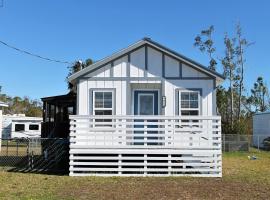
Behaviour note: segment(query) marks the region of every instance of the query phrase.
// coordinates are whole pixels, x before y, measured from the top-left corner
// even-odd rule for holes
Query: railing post
[[[122,174],[122,170],[121,172],[122,168],[122,156],[120,153],[118,156],[118,171],[119,169],[118,174],[121,175]]]
[[[147,127],[146,123],[147,125],[147,120],[145,119],[143,120],[145,124],[143,125],[145,126],[143,126],[145,130],[144,131],[144,146],[147,146],[148,145],[147,136]]]

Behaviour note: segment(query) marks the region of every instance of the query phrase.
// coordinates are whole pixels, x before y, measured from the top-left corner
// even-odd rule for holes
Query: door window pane
[[[154,100],[153,95],[140,95],[139,98],[139,105],[140,115],[152,115],[154,114],[154,110],[153,108],[154,102],[153,102]]]

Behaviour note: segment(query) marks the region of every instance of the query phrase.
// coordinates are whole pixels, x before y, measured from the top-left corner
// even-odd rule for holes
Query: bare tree
[[[208,66],[210,70],[216,71],[216,67],[217,63],[213,56],[213,54],[215,51],[214,43],[212,39],[212,34],[214,31],[214,27],[212,24],[208,29],[204,30],[201,31],[200,34],[195,37],[195,39],[194,46],[200,48],[198,49],[202,52],[204,52],[206,51],[208,55],[210,60],[209,62],[209,66]]]
[[[235,53],[235,39],[230,39],[226,33],[224,38],[225,52],[225,56],[222,60],[223,70],[224,68],[224,73],[225,77],[229,80],[230,89],[229,87],[230,99],[230,123],[231,127],[233,127],[234,109],[234,83],[236,79],[236,72]]]
[[[237,59],[237,69],[238,73],[237,80],[238,78],[238,83],[237,85],[239,89],[238,92],[238,100],[237,107],[238,105],[237,112],[237,119],[240,120],[241,108],[242,103],[241,101],[243,94],[242,95],[244,88],[244,78],[245,60],[244,56],[246,48],[252,44],[253,43],[249,43],[242,35],[242,29],[240,24],[239,22],[236,26],[236,37],[237,45],[235,53],[236,53]]]

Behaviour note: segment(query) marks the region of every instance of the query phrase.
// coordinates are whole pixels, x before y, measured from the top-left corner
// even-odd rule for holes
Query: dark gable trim
[[[126,73],[127,73],[126,76],[129,77],[130,77],[130,53],[129,52],[127,56],[129,57],[128,58],[127,66]]]
[[[165,78],[165,54],[162,52],[161,51],[162,55],[162,77]]]
[[[123,57],[128,56],[129,61],[127,62],[130,63],[130,54],[140,49],[140,48],[144,48],[145,45],[141,45],[143,46],[140,46],[124,54],[119,56],[114,59],[107,62],[93,69],[86,73],[87,74],[93,73],[94,72],[111,63]],[[82,75],[76,78],[76,79],[80,78],[80,79],[84,76],[86,76],[84,75],[86,74]]]
[[[146,72],[148,69],[148,47],[149,47],[161,53],[162,55],[162,77],[169,80],[180,80],[178,79],[185,80],[216,80],[216,77],[209,74],[199,69],[194,67],[187,63],[179,59],[178,58],[164,52],[154,46],[150,44],[144,44],[120,56],[116,57],[116,58],[101,65],[100,66],[93,69],[86,73],[88,74],[92,73],[111,63],[114,63],[114,61],[126,56],[128,57],[127,70],[127,77],[130,77],[130,69],[131,53],[132,53],[142,48],[146,49],[145,50],[145,64],[144,77],[148,78],[147,77],[147,73]],[[175,77],[166,77],[165,72],[165,56],[167,56],[173,59],[176,59],[179,63],[179,75]],[[183,63],[192,68],[208,76],[209,77],[183,77],[182,70],[182,65]],[[111,66],[110,73],[111,78],[113,75],[113,70]],[[82,79],[84,75],[83,75],[79,78]],[[86,78],[90,78],[92,77],[88,77]]]
[[[215,80],[213,78],[207,77],[165,77],[165,79],[172,80]]]
[[[79,79],[82,80],[90,80],[88,79],[94,80],[98,80],[105,81],[103,80],[113,81],[122,80],[137,81],[141,81],[145,80],[152,81],[162,81],[162,79],[171,80],[211,80],[215,82],[216,81],[211,78],[205,77],[182,77],[184,78],[176,77],[163,78],[161,77],[83,77]]]
[[[114,68],[113,70],[114,65],[114,61],[111,62],[110,73],[110,77],[113,77],[114,75],[114,70],[113,72]]]
[[[179,77],[182,78],[182,62],[179,61]]]
[[[222,75],[214,71],[209,70],[208,68],[184,56],[160,44],[156,42],[155,42],[148,38],[145,38],[141,41],[145,41],[141,45],[116,57],[114,59],[110,59],[110,57],[108,57],[107,62],[105,61],[100,61],[104,63],[99,66],[96,62],[97,66],[93,69],[90,68],[89,71],[81,72],[82,73],[75,78],[72,79],[72,80],[80,78],[84,76],[87,74],[91,73],[107,65],[111,62],[116,60],[127,55],[129,55],[133,52],[138,50],[138,49],[146,47],[150,47],[160,52],[165,55],[173,58],[179,61],[180,62],[185,64],[192,68],[205,74],[215,80],[216,76],[225,79]],[[145,65],[146,69],[148,69],[148,64]],[[192,66],[191,64],[198,66],[199,67]],[[147,55],[145,59],[149,59]],[[163,77],[165,77],[165,73],[163,73]],[[148,54],[148,52],[146,49],[146,54]],[[163,68],[164,72],[166,71]],[[103,59],[101,60],[105,60],[107,59]],[[179,77],[181,77],[180,74]],[[166,52],[163,51],[168,51]]]
[[[148,65],[148,50],[147,43],[144,47],[145,53],[144,57],[145,55],[145,64],[144,77],[147,77]]]
[[[174,55],[175,55],[175,59],[179,60],[180,59],[176,57],[178,57],[183,58],[181,59],[186,60],[191,63],[198,66],[208,72],[214,74],[219,77],[225,80],[225,77],[218,73],[209,69],[201,64],[189,58],[178,53],[173,50],[166,47],[154,41],[149,38],[143,38],[143,40],[149,42],[149,44],[153,44],[150,46],[154,45],[169,52]],[[201,73],[204,73],[209,76],[213,76],[199,69],[192,66],[190,66],[198,70],[203,72]],[[181,61],[189,66],[191,65],[189,64],[184,61]],[[160,52],[160,49],[156,49],[159,50]]]
[[[176,57],[178,56],[173,56],[167,53],[162,51],[156,47],[152,45],[156,45],[154,44],[151,45],[151,41],[149,45],[149,46],[155,50],[162,53],[162,55],[165,55],[171,58],[175,59],[179,62],[183,63],[189,67],[193,68],[193,69],[198,71],[208,76],[212,77],[212,79],[215,79],[215,76],[212,75],[207,73],[202,70],[201,70],[198,68],[192,66],[186,62]],[[162,77],[166,78],[168,77],[165,77],[165,73],[164,74],[164,76]],[[168,51],[166,47],[165,50],[167,50]],[[164,68],[164,72],[165,72],[165,70]],[[207,71],[209,71],[208,68]],[[161,46],[160,48],[162,48]],[[203,68],[205,68],[204,66]],[[171,78],[170,76],[169,78]],[[165,65],[164,67],[165,68]]]
[[[215,90],[217,88],[216,83],[216,79],[214,79],[213,82],[213,89]]]
[[[148,48],[146,44],[145,47],[145,70],[148,70]]]

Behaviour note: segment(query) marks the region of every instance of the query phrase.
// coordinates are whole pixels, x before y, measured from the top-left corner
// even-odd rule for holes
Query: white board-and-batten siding
[[[150,89],[159,90],[159,114],[170,116],[177,115],[178,103],[176,101],[179,90],[192,89],[201,91],[201,108],[200,115],[211,116],[216,114],[215,79],[179,60],[149,46],[142,46],[142,47],[106,64],[98,69],[85,75],[78,80],[77,85],[77,115],[92,115],[92,91],[96,89],[109,89],[115,91],[114,100],[115,109],[114,110],[114,114],[119,115],[133,115],[133,90],[140,89],[145,90]],[[166,96],[166,104],[165,108],[162,108],[161,103],[162,96]]]

